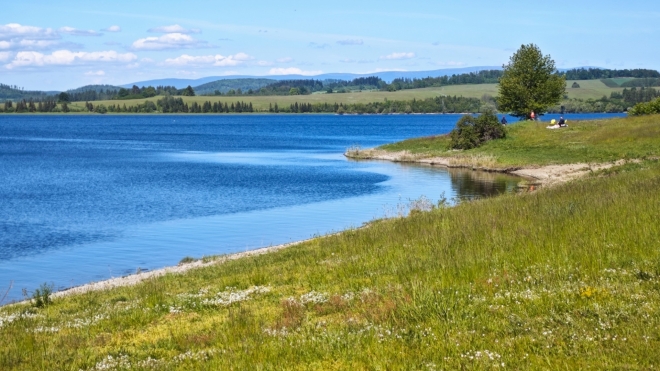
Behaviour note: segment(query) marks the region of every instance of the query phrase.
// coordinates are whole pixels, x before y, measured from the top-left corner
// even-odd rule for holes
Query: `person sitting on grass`
[[[566,122],[563,117],[564,116],[561,116],[559,121],[558,124],[561,127],[566,127],[567,125],[566,126]]]

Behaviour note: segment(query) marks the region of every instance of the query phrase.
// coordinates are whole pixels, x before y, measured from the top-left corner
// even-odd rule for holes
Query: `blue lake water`
[[[231,253],[303,239],[361,225],[371,219],[395,215],[400,205],[424,195],[434,202],[442,195],[448,198],[483,196],[514,190],[518,179],[509,176],[373,161],[350,161],[341,155],[349,146],[371,147],[412,137],[450,132],[460,115],[333,116],[329,115],[204,115],[70,116],[0,115],[0,292],[14,281],[9,300],[20,299],[23,287],[29,291],[45,281],[60,289],[134,272],[138,269],[153,269],[178,263],[182,258]],[[616,116],[614,115],[565,115],[570,120]],[[555,117],[547,114],[545,122]]]

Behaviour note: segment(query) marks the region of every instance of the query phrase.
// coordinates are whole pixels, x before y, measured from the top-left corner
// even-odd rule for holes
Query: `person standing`
[[[536,116],[534,111],[531,111],[530,118],[533,122],[534,121],[536,120]]]

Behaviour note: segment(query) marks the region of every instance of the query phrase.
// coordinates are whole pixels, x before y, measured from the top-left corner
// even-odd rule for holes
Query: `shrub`
[[[629,114],[634,116],[638,115],[659,114],[660,112],[660,97],[654,100],[646,103],[642,103],[636,104],[633,108],[628,111]]]
[[[451,148],[458,149],[470,149],[478,147],[485,142],[493,139],[506,138],[506,133],[504,128],[500,123],[496,115],[491,111],[484,113],[477,117],[470,115],[465,115],[457,122],[456,127],[450,134],[451,138]]]
[[[53,291],[53,286],[43,283],[39,288],[35,290],[32,296],[33,301],[33,305],[38,308],[47,306],[52,303],[51,295]]]

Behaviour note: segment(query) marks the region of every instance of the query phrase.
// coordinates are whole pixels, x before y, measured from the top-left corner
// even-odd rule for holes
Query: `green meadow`
[[[614,161],[621,159],[634,159],[651,158],[660,156],[660,118],[656,116],[640,116],[623,118],[586,121],[568,120],[568,127],[556,130],[545,129],[549,122],[516,122],[506,127],[507,138],[500,140],[487,142],[479,148],[458,152],[450,150],[450,139],[448,135],[413,139],[385,145],[379,148],[389,151],[407,151],[420,157],[459,157],[492,158],[494,167],[517,167],[529,165],[541,165],[583,163],[598,163]]]
[[[202,369],[308,370],[581,369],[653,369],[660,366],[660,307],[660,164],[657,158],[660,139],[660,116],[642,118],[574,123],[568,130],[545,131],[532,122],[510,126],[510,139],[481,148],[504,164],[538,164],[571,162],[577,160],[602,161],[621,158],[640,159],[566,184],[532,192],[461,202],[454,206],[413,201],[410,216],[373,221],[363,228],[323,237],[269,254],[245,258],[143,282],[139,285],[58,298],[46,305],[23,303],[0,308],[0,370],[179,370]]]

